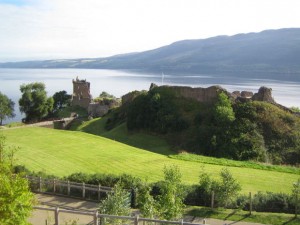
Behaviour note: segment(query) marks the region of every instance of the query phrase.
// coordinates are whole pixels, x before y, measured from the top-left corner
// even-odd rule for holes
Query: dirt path
[[[35,194],[39,202],[39,206],[44,207],[58,207],[62,209],[79,210],[94,212],[98,209],[98,203],[80,200],[81,199],[68,198],[59,196],[55,196],[42,194]],[[45,211],[41,210],[35,210],[29,221],[33,225],[54,225],[54,212]],[[85,225],[92,224],[93,218],[92,216],[88,216],[75,214],[60,213],[59,216],[60,220],[60,224],[71,224],[72,221],[77,221],[77,224]],[[207,218],[206,221],[205,219],[206,224],[217,225],[231,225],[229,224],[236,225],[263,225],[256,223],[251,223],[238,221],[238,222],[233,221],[221,220]],[[198,218],[187,216],[184,220],[189,222],[198,223],[204,223],[203,218]]]
[[[39,203],[38,206],[45,207],[58,207],[62,209],[79,210],[94,212],[98,209],[98,203],[80,200],[80,199],[69,198],[42,194],[36,194]],[[55,220],[54,219],[54,212],[41,210],[34,210],[33,215],[29,218],[29,222],[33,225],[53,225]],[[60,224],[71,224],[72,221],[77,221],[77,224],[90,224],[93,220],[93,216],[88,216],[75,214],[59,213]]]

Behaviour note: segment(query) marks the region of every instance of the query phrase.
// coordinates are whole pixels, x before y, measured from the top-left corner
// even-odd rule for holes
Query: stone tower
[[[92,97],[90,93],[90,83],[85,80],[79,80],[77,76],[76,80],[73,79],[73,89],[72,102],[72,106],[76,106],[77,105],[86,109],[88,109],[88,107],[92,100]]]

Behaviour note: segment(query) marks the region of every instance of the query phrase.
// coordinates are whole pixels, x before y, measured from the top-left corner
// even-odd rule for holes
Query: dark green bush
[[[292,197],[289,195],[282,193],[275,193],[267,192],[265,193],[259,192],[253,196],[253,209],[258,212],[272,212],[289,213],[293,213],[295,212],[295,208],[293,203],[292,202]]]

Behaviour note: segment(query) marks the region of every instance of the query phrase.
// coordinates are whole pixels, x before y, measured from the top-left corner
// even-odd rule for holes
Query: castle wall
[[[109,111],[110,107],[109,105],[102,105],[98,103],[90,103],[88,107],[88,114],[93,117],[100,117],[104,115]]]
[[[75,106],[77,105],[84,108],[88,109],[88,107],[92,100],[92,97],[90,93],[90,83],[85,80],[79,80],[77,76],[76,80],[73,80],[73,91],[72,100],[71,102],[73,106]]]
[[[197,100],[198,102],[207,103],[211,103],[215,102],[220,92],[227,92],[226,90],[219,86],[212,86],[207,88],[203,88],[199,87],[197,88],[178,86],[170,86],[171,89],[175,90],[175,92],[181,95],[186,98],[189,98]]]

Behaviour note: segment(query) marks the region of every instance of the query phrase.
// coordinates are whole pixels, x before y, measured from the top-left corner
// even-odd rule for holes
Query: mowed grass
[[[164,166],[177,165],[181,171],[184,184],[197,184],[199,181],[199,175],[203,169],[214,177],[218,177],[220,171],[224,166],[189,161],[171,158],[166,155],[153,152],[134,147],[106,138],[82,132],[72,131],[66,131],[35,127],[27,128],[7,129],[1,131],[7,138],[7,146],[19,146],[20,148],[16,155],[19,164],[23,164],[29,169],[35,171],[41,171],[62,177],[77,172],[82,172],[91,174],[97,173],[121,174],[126,173],[144,179],[149,182],[157,181],[163,179],[163,170]],[[293,184],[300,176],[295,174],[246,168],[232,167],[228,166],[234,177],[241,183],[244,193],[257,191],[290,192]]]

